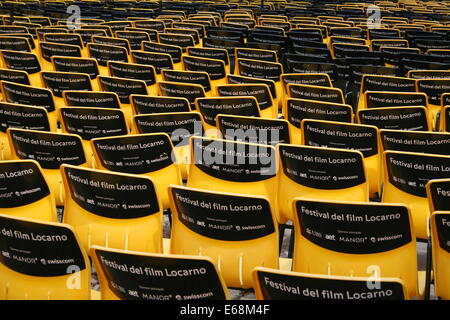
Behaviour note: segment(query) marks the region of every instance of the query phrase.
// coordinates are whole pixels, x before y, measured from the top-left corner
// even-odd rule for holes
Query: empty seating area
[[[340,0],[212,0],[198,1],[116,0],[102,1],[27,0],[0,2],[0,300],[236,300],[243,297],[254,300],[450,300],[450,1],[427,1],[411,0],[355,2]]]

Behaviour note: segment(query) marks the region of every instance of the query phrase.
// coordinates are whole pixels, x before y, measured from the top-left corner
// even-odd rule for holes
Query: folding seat
[[[401,49],[410,49],[408,41],[404,39],[372,39],[374,40],[370,40],[370,44],[372,51],[376,51],[381,52],[381,48],[386,47],[386,55],[393,54],[395,54],[395,49],[398,48],[402,51]],[[415,49],[410,51],[418,53],[419,51]],[[393,49],[394,53],[389,52],[389,49]],[[384,29],[379,29],[382,30]]]
[[[61,171],[67,196],[65,201],[63,222],[72,225],[79,237],[83,248],[88,249],[94,245],[99,245],[112,248],[149,252],[162,252],[162,208],[156,193],[153,181],[148,177],[83,168],[70,165],[62,165]]]
[[[101,36],[106,37],[107,35],[107,31],[102,29],[75,29],[72,34],[79,34],[81,38],[84,46],[87,46],[87,44],[92,42],[92,36]],[[88,52],[84,55],[87,56]]]
[[[192,47],[188,47],[187,50],[187,56],[191,56],[221,60],[224,62],[225,66],[225,73],[230,75],[231,71],[230,59],[228,53],[227,49],[214,48]]]
[[[366,52],[370,51],[370,47],[367,45],[354,44],[342,43],[334,43],[331,48],[331,52],[332,52],[334,58],[345,58],[346,54],[348,51],[353,52],[357,51],[358,52]]]
[[[173,33],[158,33],[158,41],[160,44],[173,45],[181,48],[183,52],[186,52],[186,48],[188,47],[195,46],[196,44],[193,36],[192,35]]]
[[[391,44],[387,45],[389,46],[381,46],[379,50],[383,55],[387,66],[400,66],[401,64],[402,59],[410,54],[419,54],[420,52],[421,51],[417,48],[400,47],[396,46],[395,47]]]
[[[362,277],[367,279],[366,292],[376,288],[382,278],[399,278],[404,284],[406,297],[412,298],[421,296],[422,292],[418,285],[418,267],[415,236],[411,214],[406,204],[382,204],[378,203],[317,200],[298,198],[293,201],[295,240],[294,246],[293,267],[294,272],[319,274],[331,276]]]
[[[0,81],[5,81],[22,84],[25,85],[30,85],[29,74],[25,71],[13,70],[0,68]],[[0,94],[0,98],[2,96],[1,92]]]
[[[143,95],[131,95],[130,98],[133,116],[141,114],[167,113],[178,112],[187,112],[191,111],[189,102],[186,98],[176,97],[153,96]]]
[[[131,21],[109,21],[101,23],[101,25],[110,27],[112,32],[121,31],[125,29],[127,27],[132,27],[132,25],[133,25]]]
[[[16,217],[1,213],[0,218],[0,228],[6,232],[0,234],[2,254],[0,266],[0,300],[89,300],[91,296],[91,266],[85,251],[81,248],[77,235],[71,226],[54,222],[47,222],[39,220]]]
[[[135,94],[148,95],[148,90],[145,81],[141,80],[136,80],[125,78],[121,78],[109,76],[102,76],[102,75],[98,77],[99,86],[101,90],[105,92],[113,92],[117,94],[119,98],[121,108],[124,113],[126,119],[129,124],[131,121],[131,114],[130,95]]]
[[[25,85],[6,81],[1,81],[0,85],[3,95],[3,99],[5,102],[24,105],[41,107],[45,108],[48,114],[48,119],[50,123],[50,127],[52,130],[56,130],[57,124],[56,110],[55,105],[54,98],[52,93],[50,89],[39,88],[32,86]]]
[[[444,212],[448,213],[450,210],[450,204],[449,199],[450,195],[449,190],[450,183],[450,179],[433,179],[427,182],[426,189],[427,195],[430,211],[431,213],[438,212],[444,213]]]
[[[7,160],[11,159],[10,147],[6,132],[7,128],[21,128],[45,131],[55,131],[56,127],[50,125],[47,112],[44,107],[36,107],[25,105],[2,102],[0,102],[0,115],[1,113],[0,122],[0,160]]]
[[[276,106],[273,100],[271,90],[267,84],[260,83],[256,79],[255,83],[232,84],[222,85],[217,86],[216,89],[219,96],[224,97],[233,97],[252,96],[256,98],[260,111],[260,116],[266,118],[277,118],[278,114],[278,106]]]
[[[62,33],[68,34],[69,32],[66,26],[48,26],[50,27],[46,27],[36,28],[35,31],[37,36],[37,40],[41,42],[42,41],[44,41],[44,36],[45,34]]]
[[[380,154],[381,154],[378,142],[378,129],[374,126],[361,125],[330,121],[304,119],[301,123],[302,131],[302,145],[330,148],[336,148],[354,150],[360,151],[364,158],[364,165],[367,175],[369,186],[369,194],[370,198],[376,198],[380,192]]]
[[[52,70],[52,57],[57,56],[76,57],[81,58],[82,56],[81,47],[73,45],[65,44],[61,44],[50,42],[39,42],[39,48],[40,64],[43,71],[48,71]]]
[[[91,140],[91,146],[94,152],[95,163],[95,167],[104,170],[143,175],[151,177],[154,182],[156,192],[164,209],[168,209],[170,206],[167,190],[169,185],[182,185],[182,180],[180,170],[173,152],[173,146],[168,134],[164,133],[157,133],[153,134],[142,134],[126,136],[118,136],[102,138],[98,138]]]
[[[144,41],[142,44],[142,51],[156,53],[160,53],[169,54],[171,57],[173,65],[172,68],[176,70],[183,70],[182,65],[182,60],[183,48],[179,46],[169,44],[153,42],[148,42]],[[137,63],[139,62],[134,61]]]
[[[282,113],[283,117],[289,122],[289,130],[292,144],[302,144],[302,140],[301,121],[304,119],[313,119],[333,121],[344,122],[349,123],[353,122],[353,111],[350,105],[317,101],[313,100],[289,98],[285,101]]]
[[[191,109],[194,109],[194,104],[196,99],[205,97],[206,95],[204,87],[202,85],[189,83],[162,81],[158,82],[159,94],[161,96],[178,97],[182,97],[188,99],[189,103],[190,103]]]
[[[282,101],[285,101],[287,94],[287,86],[289,83],[300,84],[312,85],[329,87],[333,87],[330,76],[325,73],[285,73],[280,76],[280,80],[283,88],[282,92],[283,96]]]
[[[187,71],[199,71],[208,73],[211,80],[212,87],[226,83],[226,71],[225,64],[222,60],[192,56],[182,56],[183,69]]]
[[[166,28],[165,32],[166,34],[170,34],[183,35],[183,39],[187,36],[191,36],[194,42],[194,46],[199,46],[200,44],[200,36],[198,31],[193,29],[182,28],[178,28],[172,27],[174,28]],[[182,45],[183,49],[186,49],[185,45]]]
[[[332,36],[330,37],[329,38],[329,45],[332,49],[335,44],[341,44],[360,45],[367,45],[367,44],[366,40],[358,38],[346,37],[340,37]]]
[[[306,198],[336,200],[342,199],[349,195],[356,201],[369,201],[369,183],[362,153],[358,151],[341,149],[281,144],[277,146],[277,155],[280,166],[280,173],[278,189],[278,204],[281,216],[286,220],[293,220],[292,204],[292,200],[299,195]]]
[[[204,121],[205,135],[211,137],[217,137],[218,135],[216,124],[216,115],[221,114],[240,115],[244,116],[259,117],[261,112],[260,111],[257,99],[252,96],[239,96],[237,97],[213,97],[197,98],[195,101],[196,110],[201,113]]]
[[[150,35],[149,34],[145,32],[133,31],[126,30],[124,31],[117,31],[116,34],[117,38],[122,39],[128,40],[130,47],[131,50],[141,50],[143,41],[151,41]]]
[[[56,108],[58,109],[64,105],[63,91],[67,90],[86,91],[92,91],[91,80],[90,76],[85,73],[59,72],[61,71],[41,71],[42,82],[44,87],[51,90],[53,94]]]
[[[174,70],[174,64],[171,55],[167,53],[160,53],[140,51],[132,51],[131,56],[132,56],[132,60],[135,64],[144,65],[149,65],[155,68],[157,83],[162,80],[161,70]]]
[[[101,75],[108,75],[108,70],[107,65],[108,61],[128,62],[128,54],[126,49],[122,47],[102,44],[92,43],[88,43],[87,46],[89,57],[97,60],[99,66],[99,70]]]
[[[128,27],[124,29],[126,30],[124,31],[118,31],[120,35],[121,34],[125,32],[129,32],[138,33],[134,39],[129,39],[132,50],[140,50],[142,47],[142,42],[140,42],[140,44],[139,49],[133,49],[134,45],[136,45],[138,40],[139,40],[144,36],[139,33],[144,33],[148,35],[148,40],[143,40],[146,41],[157,41],[157,35],[158,31],[153,29],[139,28],[132,27]],[[124,36],[126,37],[124,38],[129,38],[133,36],[130,34],[128,34]]]
[[[58,111],[58,116],[61,123],[61,130],[63,133],[78,134],[82,140],[83,147],[90,163],[89,165],[95,168],[95,164],[93,156],[93,151],[91,147],[90,141],[95,138],[114,136],[125,135],[129,133],[126,119],[122,110],[118,108],[88,107],[72,107],[61,107]]]
[[[372,28],[367,30],[367,38],[372,41],[375,40],[385,40],[400,39],[400,32],[398,29],[386,28]]]
[[[271,26],[264,26],[257,25],[254,29],[255,31],[259,31],[268,33],[283,37],[287,36],[286,35],[286,33],[284,29],[279,27]]]
[[[427,239],[429,230],[428,226],[430,213],[426,191],[426,183],[432,179],[450,178],[450,156],[399,151],[392,151],[388,150],[383,153],[383,159],[384,183],[382,197],[382,202],[389,203],[396,202],[406,203],[409,205],[414,223],[416,236],[420,239]]]
[[[320,86],[289,83],[287,86],[287,97],[290,98],[313,100],[324,102],[336,103],[340,104],[344,104],[345,102],[344,96],[342,90],[338,88],[332,88]]]
[[[0,175],[3,181],[3,187],[1,193],[0,207],[3,214],[7,214],[16,217],[22,217],[36,219],[42,221],[50,221],[57,222],[56,206],[54,198],[44,176],[39,163],[34,160],[9,160],[0,162]]]
[[[121,62],[109,61],[108,63],[109,75],[112,77],[125,78],[144,81],[147,87],[148,94],[153,95],[157,95],[156,74],[155,69],[153,66]]]
[[[272,191],[277,189],[277,182],[275,156],[275,149],[268,145],[255,144],[208,138],[203,138],[194,136],[190,138],[191,154],[189,166],[189,175],[187,183],[187,187],[198,188],[207,188],[213,191],[234,192],[246,194],[261,195],[266,196],[276,208],[276,193]]]
[[[146,300],[175,300],[202,299],[229,300],[229,292],[219,271],[211,258],[195,256],[166,254],[147,253],[93,246],[90,251],[99,277],[102,300],[133,300],[137,299]],[[111,260],[128,268],[118,269],[111,267]],[[118,287],[131,288],[127,291],[122,290]],[[128,269],[132,265],[134,270]],[[161,289],[152,289],[156,286]],[[112,282],[116,286],[110,286]]]
[[[216,117],[216,126],[220,133],[220,137],[225,140],[233,140],[242,142],[246,142],[262,144],[266,144],[274,146],[279,143],[290,143],[289,125],[287,121],[283,119],[271,119],[246,116],[219,114]]]
[[[25,52],[14,51],[4,50],[0,50],[0,54],[2,62],[3,67],[14,70],[25,71],[29,74],[30,83],[34,86],[40,87],[41,85],[39,72],[42,70],[39,60],[36,54]]]
[[[434,284],[434,290],[435,296],[439,299],[447,300],[450,299],[449,293],[449,276],[448,272],[449,250],[448,246],[449,240],[449,234],[448,230],[449,224],[449,211],[430,211],[432,212],[430,220],[431,227],[432,259],[432,264]]]
[[[206,33],[205,26],[199,23],[194,23],[192,22],[188,23],[184,22],[176,22],[174,23],[173,24],[173,28],[183,29],[187,29],[196,30],[198,33],[199,38],[201,38],[205,37]]]
[[[58,206],[63,205],[64,195],[61,176],[59,170],[60,164],[67,163],[82,166],[88,166],[89,164],[82,143],[81,138],[77,135],[57,133],[33,130],[8,128],[7,133],[11,150],[11,156],[13,160],[18,159],[32,159],[37,161],[43,169],[43,173]]]
[[[257,195],[249,195],[219,192],[193,188],[171,186],[169,190],[174,217],[170,247],[170,252],[174,254],[209,256],[217,265],[219,270],[223,277],[227,287],[240,288],[253,288],[252,277],[252,270],[257,266],[264,266],[272,268],[278,268],[278,227],[272,205],[266,197]]]
[[[447,93],[450,87],[450,78],[446,79],[420,79],[416,80],[416,92],[422,92],[426,94],[428,98],[428,103],[427,107],[430,113],[432,123],[434,123],[437,117],[438,112],[441,111],[441,95]]]
[[[99,91],[97,77],[100,73],[98,64],[96,59],[92,58],[65,57],[65,56],[52,56],[51,60],[52,62],[54,72],[55,71],[73,73],[81,73],[88,74],[90,78],[91,86],[92,90]]]
[[[404,300],[409,299],[405,286],[402,280],[398,278],[387,278],[383,277],[376,280],[378,286],[368,290],[368,284],[372,281],[367,277],[341,276],[284,271],[261,267],[256,267],[253,272],[253,277],[256,299],[259,300],[336,300],[340,301],[347,300]]]
[[[82,39],[80,35],[75,33],[44,33],[42,41],[46,42],[64,44],[77,46],[83,49],[84,47]]]
[[[92,43],[119,47],[126,49],[127,54],[128,56],[131,52],[130,44],[128,40],[126,39],[111,37],[96,36],[92,36]]]
[[[23,37],[15,36],[4,35],[0,35],[0,50],[17,51],[32,52],[30,44],[27,38]]]
[[[161,70],[162,77],[162,81],[174,82],[187,83],[199,84],[199,85],[203,86],[206,96],[211,96],[215,94],[212,87],[211,83],[210,76],[207,72],[195,71],[190,71],[168,70]]]
[[[158,113],[135,115],[133,118],[133,126],[132,131],[139,134],[152,133],[166,133],[170,136],[173,146],[174,146],[173,151],[176,157],[177,163],[180,168],[182,179],[186,180],[188,176],[188,169],[187,167],[190,163],[191,153],[189,140],[191,136],[202,136],[204,132],[203,124],[204,122],[200,112],[191,111],[183,112],[179,111],[173,112],[169,112],[165,111],[164,113]]]
[[[155,30],[159,32],[164,32],[165,28],[165,25],[163,21],[154,19],[148,19],[146,20],[134,21],[133,24],[134,27],[138,28],[151,29]]]
[[[367,74],[362,76],[361,85],[357,111],[367,108],[364,102],[366,101],[366,92],[371,91],[382,91],[403,92],[416,92],[415,88],[416,80],[403,77],[397,77],[381,75],[375,75]]]

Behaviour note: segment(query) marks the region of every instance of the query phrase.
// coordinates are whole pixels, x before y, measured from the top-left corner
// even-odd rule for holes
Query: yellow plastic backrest
[[[432,263],[434,280],[435,296],[441,299],[447,300],[450,299],[449,291],[450,285],[450,270],[449,266],[450,258],[449,239],[450,215],[450,211],[434,211],[431,216],[431,235],[433,255],[432,256]]]
[[[0,176],[3,182],[1,193],[0,212],[17,217],[24,217],[43,221],[56,222],[57,220],[55,201],[51,190],[48,185],[38,162],[34,160],[10,160],[0,162]]]
[[[450,178],[450,156],[407,152],[399,151],[384,151],[382,160],[384,180],[384,186],[381,200],[385,203],[405,203],[409,205],[414,223],[416,236],[421,239],[428,239],[428,227],[430,212],[426,191],[426,184],[429,180],[436,179]]]
[[[167,190],[169,185],[182,185],[181,173],[177,165],[172,143],[168,134],[164,133],[156,133],[154,134],[145,134],[99,138],[91,140],[91,146],[94,153],[96,168],[118,172],[150,176],[155,183],[156,192],[166,210],[170,205]]]
[[[369,187],[370,198],[375,198],[380,189],[379,183],[381,154],[378,139],[378,127],[371,126],[330,121],[304,119],[302,122],[302,145],[332,148],[336,148],[360,151],[363,155],[365,168],[367,172]]]
[[[0,261],[0,299],[5,300],[90,300],[91,270],[90,263],[84,250],[80,247],[78,239],[73,228],[68,225],[52,222],[47,222],[25,218],[21,218],[0,214],[0,238],[2,257]]]
[[[348,300],[403,300],[408,298],[403,281],[397,278],[379,278],[376,283],[376,287],[373,283],[371,289],[367,286],[372,283],[370,277],[360,277],[340,276],[284,271],[262,267],[256,267],[253,272],[253,277],[256,299],[259,300],[285,300],[289,299],[298,300],[335,300],[339,301]]]
[[[208,189],[212,191],[229,192],[265,196],[269,199],[276,210],[276,190],[278,183],[278,179],[276,175],[277,170],[275,158],[275,150],[272,146],[238,142],[226,140],[196,137],[194,136],[190,138],[190,153],[189,175],[187,183],[187,187]]]
[[[294,246],[293,271],[331,275],[358,277],[370,277],[376,276],[400,278],[405,284],[407,295],[411,297],[418,296],[418,269],[415,237],[412,220],[408,207],[403,204],[383,204],[368,202],[354,202],[315,200],[304,198],[297,198],[292,203],[294,218],[295,241]]]
[[[278,269],[278,226],[273,213],[271,204],[266,197],[238,194],[213,192],[185,187],[169,187],[172,207],[173,219],[171,242],[171,253],[178,254],[198,255],[211,257],[217,265],[228,287],[252,288],[252,269],[257,266],[265,266]]]
[[[87,250],[93,245],[101,245],[107,247],[148,252],[162,252],[162,207],[158,198],[151,178],[143,176],[109,172],[101,170],[89,169],[64,164],[61,168],[66,194],[63,222],[73,226],[80,238],[82,246]]]
[[[450,211],[450,203],[448,202],[450,195],[450,179],[433,179],[427,182],[426,189],[427,195],[430,211],[432,213],[436,211]]]
[[[216,266],[211,258],[188,255],[152,254],[134,251],[127,251],[96,246],[92,246],[90,251],[99,277],[102,300],[134,299],[149,300],[175,300],[204,299],[229,300],[229,293],[224,281]],[[112,261],[118,264],[119,268],[113,268]],[[151,289],[156,287],[160,290]]]
[[[293,220],[293,214],[291,204],[293,199],[301,195],[308,198],[319,199],[339,200],[350,197],[356,201],[369,201],[369,184],[362,153],[358,151],[350,150],[305,146],[282,144],[277,144],[277,158],[280,166],[278,192],[278,203],[281,216],[288,220]]]

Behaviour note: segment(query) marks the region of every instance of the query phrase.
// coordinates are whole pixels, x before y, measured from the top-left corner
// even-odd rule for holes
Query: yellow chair
[[[142,44],[142,51],[147,52],[158,53],[162,54],[162,53],[170,55],[173,63],[173,69],[178,70],[183,70],[182,66],[182,62],[183,48],[179,46],[165,43],[149,42],[144,41]]]
[[[52,63],[54,71],[66,72],[79,73],[84,73],[89,75],[91,80],[91,86],[93,91],[99,91],[97,77],[100,73],[98,64],[96,59],[90,58],[65,57],[63,56],[52,56]]]
[[[366,92],[371,91],[377,91],[408,92],[416,92],[415,86],[416,80],[408,78],[402,77],[398,77],[379,75],[370,75],[366,74],[362,76],[361,84],[358,105],[358,111],[366,108],[364,103],[366,100],[365,96]]]
[[[52,42],[40,42],[38,47],[39,51],[39,59],[42,71],[50,71],[52,68],[52,56],[63,56],[76,57],[81,58],[82,56],[81,47],[74,45],[54,43]]]
[[[0,55],[2,66],[6,68],[14,70],[25,71],[29,74],[29,78],[31,85],[41,87],[41,81],[39,73],[42,69],[38,58],[36,54],[27,52],[12,51],[4,50],[0,50]]]
[[[341,104],[345,104],[345,100],[344,95],[342,90],[338,88],[332,88],[320,86],[299,84],[289,83],[287,86],[287,97],[290,98],[313,100],[324,102],[336,103]]]
[[[256,98],[260,111],[260,116],[266,118],[271,118],[276,119],[278,116],[278,107],[275,103],[270,89],[267,84],[257,83],[245,83],[243,84],[232,84],[220,85],[216,87],[217,92],[218,96],[225,97],[243,97],[252,96]]]
[[[210,79],[210,75],[206,72],[171,70],[162,70],[161,73],[162,77],[162,81],[174,82],[189,83],[198,84],[203,86],[206,96],[211,96],[214,94],[211,80]]]
[[[350,300],[402,300],[409,299],[405,286],[402,280],[398,278],[379,278],[373,288],[368,289],[368,284],[372,284],[374,281],[368,277],[339,276],[285,271],[261,267],[256,267],[253,272],[253,277],[256,299],[259,300],[335,300],[339,301]]]
[[[422,106],[414,106],[410,107],[398,107],[376,108],[361,110],[357,111],[357,123],[368,125],[373,125],[381,129],[403,130],[426,131],[430,130],[432,128],[427,109]]]
[[[9,128],[7,132],[13,160],[24,159],[32,159],[37,161],[42,168],[43,173],[58,206],[63,206],[65,196],[62,184],[62,179],[59,170],[60,165],[64,163],[68,163],[81,166],[88,166],[89,162],[84,150],[81,139],[78,135],[57,133],[41,131]]]
[[[129,251],[93,246],[90,251],[99,277],[102,300],[128,300],[132,299],[151,300],[179,300],[202,299],[229,300],[229,292],[221,275],[211,258],[195,256],[148,253]],[[111,260],[121,265],[126,265],[128,269],[116,269],[111,266]],[[120,290],[119,287],[130,288],[128,291]],[[110,286],[112,282],[116,286]]]
[[[423,93],[413,92],[382,91],[366,91],[364,94],[364,102],[360,105],[361,109],[360,110],[375,108],[397,107],[410,106],[422,106],[426,107],[428,103],[427,95]]]
[[[1,195],[0,209],[2,213],[17,217],[21,217],[35,219],[43,221],[50,221],[57,222],[56,204],[52,193],[44,177],[43,172],[38,162],[34,160],[10,160],[10,161],[0,161],[0,175],[3,181]]]
[[[82,247],[88,249],[94,245],[99,245],[112,248],[150,252],[162,252],[162,208],[156,194],[153,182],[149,177],[116,173],[101,170],[89,169],[68,165],[61,165],[61,173],[67,195],[65,201],[63,222],[72,225],[79,236]]]
[[[195,101],[196,110],[201,113],[204,120],[205,136],[217,137],[218,135],[216,124],[216,116],[219,114],[226,114],[246,116],[259,117],[261,112],[259,108],[258,102],[254,96],[241,96],[237,97],[215,97],[197,98]]]
[[[140,134],[151,133],[167,133],[170,137],[174,147],[173,151],[178,165],[180,168],[182,179],[186,180],[188,176],[188,167],[191,161],[190,138],[192,136],[203,136],[204,130],[203,125],[204,121],[200,113],[193,111],[189,112],[170,112],[147,114],[135,115],[133,118],[133,123],[132,132]]]
[[[157,95],[156,74],[155,69],[153,66],[122,62],[108,61],[109,75],[112,77],[134,79],[132,80],[140,80],[144,81],[147,87],[147,91],[149,95]]]
[[[427,239],[429,235],[429,222],[430,210],[427,198],[426,189],[426,184],[429,180],[436,179],[450,178],[450,167],[448,163],[450,160],[450,156],[407,152],[399,151],[385,151],[383,154],[382,164],[383,168],[383,178],[384,182],[381,201],[384,203],[394,203],[401,202],[409,205],[414,223],[415,233],[418,239]]]
[[[186,47],[191,47],[196,45],[194,38],[192,35],[183,34],[169,33],[163,32],[165,33],[158,33],[158,42],[161,44],[178,46],[182,49],[183,53],[186,52]]]
[[[278,185],[277,169],[275,161],[275,148],[271,146],[258,144],[237,142],[233,141],[192,136],[190,139],[190,151],[189,174],[187,182],[187,187],[208,189],[212,191],[241,193],[246,194],[259,195],[267,197],[274,208],[274,213],[277,214],[277,195],[275,191]],[[277,216],[278,221],[281,222],[280,217]]]
[[[426,186],[427,195],[430,211],[432,213],[436,211],[450,211],[450,203],[448,202],[450,195],[449,191],[450,189],[450,179],[433,179],[428,182]]]
[[[119,98],[121,108],[124,113],[128,123],[131,123],[131,116],[132,114],[130,100],[130,95],[134,94],[147,95],[148,91],[145,81],[141,80],[136,80],[125,78],[121,78],[109,76],[104,76],[100,75],[98,79],[100,90],[106,92],[111,92],[116,93]]]
[[[57,118],[55,104],[53,94],[51,90],[47,89],[10,82],[4,81],[0,82],[1,91],[3,94],[3,98],[5,102],[24,105],[41,107],[45,108],[47,112],[51,130],[56,130],[57,126]]]
[[[191,111],[189,102],[186,98],[176,97],[153,96],[141,95],[130,95],[131,106],[133,115],[146,114],[160,113],[183,112],[187,112]]]
[[[245,116],[218,114],[216,117],[216,126],[220,133],[220,138],[227,140],[234,140],[242,142],[252,142],[260,144],[266,144],[274,146],[279,143],[290,143],[289,125],[287,121],[283,119],[273,119]]]
[[[200,98],[206,97],[205,90],[202,85],[190,83],[185,83],[165,81],[158,82],[159,94],[157,94],[161,96],[176,97],[180,97],[185,98],[189,101],[192,111],[195,107],[195,99]]]
[[[91,41],[92,43],[99,44],[115,46],[125,48],[127,52],[128,56],[130,54],[131,50],[129,41],[126,39],[124,39],[113,37],[93,36],[92,35]]]
[[[377,127],[357,124],[353,124],[330,121],[304,119],[301,124],[302,136],[302,145],[330,148],[336,148],[354,150],[360,151],[364,158],[364,164],[367,175],[369,186],[369,194],[370,198],[377,198],[380,192],[380,174],[381,148],[378,141],[378,131]]]
[[[132,50],[140,50],[142,47],[142,41],[151,41],[151,39],[149,33],[141,31],[134,31],[126,30],[124,31],[117,31],[116,33],[116,37],[120,39],[124,39],[128,41],[130,46],[131,51]]]
[[[298,198],[293,201],[295,240],[294,246],[293,267],[293,272],[310,273],[337,276],[364,277],[368,278],[367,286],[375,288],[381,278],[399,278],[405,285],[406,297],[421,297],[418,286],[418,268],[415,236],[410,212],[407,206],[403,204],[386,204],[363,202],[352,202],[320,200]]]
[[[448,265],[449,261],[449,249],[448,245],[449,241],[448,233],[449,223],[449,211],[436,211],[431,214],[430,220],[431,228],[432,258],[432,263],[434,283],[434,288],[435,296],[439,299],[448,300],[450,299],[449,290],[449,280],[450,278]]]
[[[187,55],[190,56],[194,56],[206,58],[209,58],[223,61],[225,65],[226,74],[230,74],[231,73],[230,68],[230,60],[228,52],[226,49],[218,48],[196,47],[188,47],[187,50]]]
[[[187,71],[195,71],[204,72],[208,73],[210,78],[212,87],[216,87],[218,85],[226,84],[226,72],[225,63],[221,60],[208,58],[204,58],[195,56],[182,56],[183,69]]]
[[[47,111],[42,107],[35,107],[24,105],[10,103],[0,102],[0,114],[2,114],[2,120],[0,126],[0,160],[7,160],[11,159],[10,147],[6,131],[9,127],[22,127],[28,129],[46,131],[55,131],[55,127],[51,127],[49,121]]]
[[[121,135],[125,135],[129,133],[129,131],[123,111],[119,109],[87,107],[63,107],[58,110],[58,115],[61,125],[61,132],[66,133],[79,135],[82,140],[83,147],[88,158],[89,166],[95,168],[95,164],[93,151],[91,147],[90,141],[95,138]]]
[[[170,246],[170,252],[176,254],[208,256],[214,260],[228,287],[249,288],[253,287],[252,278],[252,270],[257,266],[264,266],[278,269],[279,258],[278,241],[278,227],[271,204],[266,197],[259,196],[217,192],[205,190],[171,186],[169,190],[172,205],[173,223]]]
[[[62,72],[58,71],[42,71],[41,74],[43,86],[44,87],[51,90],[53,94],[56,109],[58,109],[65,105],[63,95],[63,91],[69,90],[84,91],[92,91],[91,80],[90,76],[88,74],[84,73]]]
[[[23,37],[6,35],[1,35],[0,33],[0,47],[2,50],[19,51],[28,52],[32,52],[31,48],[30,43],[27,38]]]
[[[293,220],[292,201],[295,197],[301,196],[306,198],[336,200],[343,199],[350,197],[356,201],[369,201],[369,183],[362,153],[358,151],[342,149],[328,148],[282,144],[277,144],[277,156],[280,167],[278,190],[278,204],[280,216],[287,220]]]
[[[127,62],[129,61],[128,54],[126,49],[122,47],[95,43],[88,43],[87,45],[88,57],[96,59],[98,63],[99,67],[100,74],[105,76],[109,74],[107,66],[108,61],[112,61]]]
[[[164,133],[157,133],[153,134],[142,134],[126,136],[118,136],[102,138],[98,138],[91,140],[91,146],[94,153],[95,167],[104,170],[126,173],[150,176],[155,183],[155,189],[164,209],[168,209],[170,205],[167,189],[169,185],[182,185],[182,180],[179,166],[177,165],[172,143],[168,134]]]
[[[314,100],[288,98],[283,105],[282,114],[289,124],[289,130],[292,144],[302,144],[302,140],[301,121],[304,119],[313,119],[335,121],[349,123],[353,123],[353,110],[350,105],[344,104],[324,102]]]
[[[437,117],[438,112],[441,111],[441,95],[447,93],[448,91],[447,87],[450,85],[450,79],[446,78],[441,78],[439,79],[420,79],[416,80],[416,91],[425,93],[428,97],[428,104],[427,106],[431,117],[431,121],[434,123]]]
[[[298,84],[302,84],[319,86],[328,87],[332,88],[333,86],[329,75],[325,73],[285,73],[280,76],[280,80],[283,88],[282,93],[282,101],[284,102],[287,98],[288,93],[287,88],[288,83]]]
[[[236,58],[235,74],[248,77],[259,78],[273,80],[275,83],[276,97],[282,97],[283,88],[280,80],[280,76],[284,73],[283,69],[283,65],[280,63],[270,62],[255,60],[248,59]]]
[[[25,218],[21,218],[0,214],[0,228],[5,231],[0,236],[2,247],[2,257],[0,265],[0,300],[89,300],[91,296],[91,266],[85,251],[81,248],[76,234],[73,228],[68,225]]]

